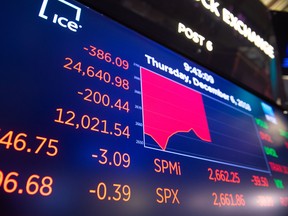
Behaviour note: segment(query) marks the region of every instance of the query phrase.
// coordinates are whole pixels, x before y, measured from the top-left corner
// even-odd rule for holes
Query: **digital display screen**
[[[0,99],[0,216],[57,215],[124,215],[255,215],[276,216],[288,214],[288,134],[287,119],[279,108],[215,74],[206,68],[150,40],[76,1],[68,0],[36,0],[16,2],[3,2],[2,10],[6,19],[2,21]]]

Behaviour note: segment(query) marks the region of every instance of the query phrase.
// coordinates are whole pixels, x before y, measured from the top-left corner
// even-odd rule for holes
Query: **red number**
[[[218,206],[219,204],[217,200],[218,200],[218,197],[216,193],[212,193],[212,195],[214,198],[214,200],[213,205]]]
[[[20,175],[16,172],[12,172],[8,173],[4,181],[3,185],[4,191],[8,193],[14,193],[18,186],[18,181],[17,183],[16,179],[13,179],[12,176],[18,177]]]
[[[103,160],[99,160],[99,163],[103,165],[107,163],[108,161],[108,157],[107,159],[106,153],[109,151],[105,149],[101,149],[99,150],[104,153],[101,154],[101,157],[105,160],[101,161]]]
[[[107,121],[105,120],[101,120],[101,123],[103,123],[103,130],[100,131],[100,132],[105,134],[109,134],[109,132],[107,130]]]
[[[47,155],[52,157],[56,155],[57,155],[58,151],[58,148],[54,145],[52,144],[54,143],[58,143],[58,140],[52,139],[50,139],[48,144],[48,148],[53,150],[51,151],[53,152],[49,152],[47,151],[46,153]]]
[[[123,105],[122,107],[122,103],[121,99],[118,99],[114,105],[116,107],[120,110],[122,110],[122,109],[126,111],[128,114],[129,110],[129,102],[128,101],[123,104]]]
[[[229,194],[226,193],[225,196],[225,202],[227,206],[230,206],[231,204],[231,202]]]
[[[127,60],[123,60],[123,67],[125,70],[129,69],[129,64]]]
[[[210,168],[208,168],[208,172],[210,173],[209,176],[209,180],[213,181],[217,181],[216,180],[213,176],[213,170]]]
[[[90,46],[91,49],[88,54],[91,56],[96,56],[96,50],[97,48],[91,45]]]
[[[35,174],[29,177],[26,184],[26,190],[29,195],[35,195],[39,191],[42,196],[47,196],[51,194],[52,192],[52,187],[53,179],[49,176],[45,176],[41,181],[41,185],[39,185],[39,183],[35,181],[31,181],[34,179],[40,180],[40,176]]]
[[[95,74],[95,77],[99,78],[99,80],[102,80],[103,76],[103,74],[102,76],[103,72],[104,71],[100,70]]]
[[[84,97],[84,100],[91,102],[92,102],[92,98],[91,100],[90,98],[92,94],[92,90],[88,89],[85,89],[85,93],[86,91],[89,92],[87,96]]]
[[[50,176],[46,176],[41,180],[42,186],[40,188],[40,194],[43,196],[49,196],[52,192],[52,188],[53,180]]]
[[[99,70],[95,75],[95,77],[99,78],[99,80],[103,80],[102,79],[105,81],[103,82],[110,83],[111,79],[111,75],[107,72],[102,73],[104,72],[101,70]]]
[[[99,125],[100,121],[98,118],[94,117],[93,116],[92,121],[95,120],[95,122],[94,126],[91,127],[91,130],[97,132],[99,132],[99,129],[95,128]]]
[[[26,141],[22,138],[26,138],[28,134],[22,133],[17,134],[14,140],[15,141],[11,141],[13,140],[13,136],[14,132],[12,131],[8,131],[0,140],[0,144],[6,145],[6,149],[9,149],[11,145],[13,145],[15,150],[18,151],[23,151],[26,147]]]
[[[214,171],[213,169],[209,168],[208,169],[209,173],[210,171],[209,180],[215,181],[213,182],[220,181],[230,183],[240,183],[240,177],[239,177],[237,172],[229,172],[225,170],[221,170],[217,169]],[[231,175],[233,176],[231,177],[233,178],[229,179]],[[214,176],[215,174],[215,178]]]
[[[114,132],[115,137],[116,136],[121,136],[122,132],[120,128],[121,126],[121,124],[117,123],[115,123],[114,128],[115,132],[116,130],[117,132],[118,133]]]
[[[124,111],[125,109],[128,114],[129,110],[129,102],[128,101],[124,103],[123,107]]]
[[[75,113],[72,111],[67,111],[66,114],[71,114],[71,117],[67,120],[64,122],[62,119],[63,110],[62,108],[59,108],[55,110],[59,112],[59,114],[58,119],[54,120],[55,122],[68,125],[70,126],[74,126],[74,123],[70,122],[75,118]]]
[[[67,111],[67,114],[71,114],[71,117],[67,120],[66,120],[64,124],[72,126],[74,126],[74,124],[70,122],[75,118],[75,113],[72,111]]]
[[[88,66],[87,71],[86,69],[86,74],[90,77],[94,77],[95,76],[94,67],[92,66]]]
[[[123,86],[122,84],[123,89],[128,90],[129,90],[129,81],[125,79],[123,79]]]
[[[111,75],[107,72],[104,72],[103,77],[104,82],[109,83],[110,83],[111,79]]]
[[[122,85],[122,79],[118,76],[115,77],[116,85],[117,87],[121,87]]]
[[[109,53],[105,53],[104,58],[106,62],[110,63],[112,61],[111,56],[111,54]]]
[[[53,139],[49,139],[48,146],[49,149],[52,150],[51,152],[47,151],[46,152],[47,155],[52,157],[57,155],[58,151],[58,148],[52,143],[58,143],[58,140]],[[44,137],[36,136],[36,139],[41,140],[42,140],[42,141],[38,147],[35,152],[35,154],[38,154],[42,148],[47,142],[48,139]]]
[[[63,121],[62,120],[63,109],[62,108],[58,108],[58,109],[55,110],[59,112],[59,114],[58,119],[54,120],[55,122],[63,124],[65,122]]]
[[[240,176],[239,178],[238,173],[235,173],[235,179],[234,177],[235,183],[240,183]]]
[[[225,180],[224,170],[221,170],[220,173],[220,178],[222,181],[226,181]]]
[[[19,133],[15,138],[14,142],[14,146],[15,150],[20,151],[24,150],[26,147],[26,141],[20,138],[21,137],[25,137],[26,139],[27,135],[28,134],[23,133]],[[20,147],[19,145],[20,143]]]
[[[269,187],[269,182],[267,178],[265,177],[260,177],[260,181],[261,180],[263,186],[265,187]]]
[[[229,172],[225,170],[223,175],[224,175],[225,180],[226,182],[230,182],[229,177]]]
[[[129,130],[129,126],[126,126],[123,131],[122,133],[125,137],[126,135],[127,140],[130,136]]]
[[[213,205],[221,207],[222,206],[245,206],[246,204],[245,200],[242,194],[237,194],[234,196],[233,194],[225,193],[220,193],[219,197],[219,201],[217,193],[213,192],[212,195],[214,198],[214,200]],[[234,201],[235,199],[236,201],[236,202]]]
[[[65,68],[69,70],[73,70],[72,69],[70,66],[72,63],[73,65],[73,60],[71,58],[67,57],[64,59],[69,61],[69,62],[63,66]]]
[[[81,124],[82,128],[87,129],[90,127],[90,122],[91,124],[90,117],[86,115],[83,115],[81,119]]]
[[[81,67],[82,63],[80,62],[79,62],[73,66],[73,69],[77,70],[79,73],[82,71]]]
[[[41,177],[38,175],[31,175],[28,179],[26,185],[26,192],[30,195],[34,195],[38,192],[39,188],[39,184],[36,182],[31,180],[35,179],[39,179]]]
[[[6,149],[9,149],[12,144],[12,141],[13,131],[10,131],[4,135],[0,140],[0,144],[6,145]]]
[[[4,179],[4,175],[2,171],[0,169],[0,187],[1,187]]]
[[[215,172],[215,176],[217,181],[218,181],[222,180],[220,178],[220,173],[219,169],[216,169]]]
[[[116,57],[115,60],[116,66],[121,67],[126,70],[129,69],[129,64],[127,60],[123,60],[119,57]]]
[[[232,207],[233,206],[237,206],[237,203],[234,202],[234,199],[232,194],[229,194],[231,202]]]
[[[100,49],[98,49],[97,52],[97,58],[101,60],[105,59],[104,58],[104,51]]]
[[[252,178],[251,182],[253,182],[255,186],[269,187],[269,182],[267,178],[266,177],[262,177],[253,175]]]
[[[226,205],[225,194],[224,193],[220,193],[220,202],[222,206],[225,206]]]

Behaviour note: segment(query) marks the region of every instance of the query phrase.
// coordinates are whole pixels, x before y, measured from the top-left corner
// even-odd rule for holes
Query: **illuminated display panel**
[[[287,120],[279,109],[195,63],[126,28],[104,16],[72,0],[40,0],[32,2],[19,2],[16,9],[12,3],[3,3],[4,16],[9,17],[1,26],[5,33],[1,41],[0,118],[0,210],[2,215],[159,215],[286,215],[288,208],[288,135]]]

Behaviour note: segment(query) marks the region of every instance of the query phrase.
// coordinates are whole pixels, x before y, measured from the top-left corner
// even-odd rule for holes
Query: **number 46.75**
[[[49,139],[45,137],[37,136],[36,135],[36,140],[37,140],[39,144],[38,144],[37,148],[31,149],[30,145],[28,145],[26,140],[28,136],[26,133],[22,133],[14,134],[14,131],[10,131],[0,138],[0,144],[5,145],[6,145],[6,149],[10,149],[11,146],[13,146],[13,149],[17,151],[26,151],[27,153],[31,153],[38,154],[46,145],[46,154],[51,157],[56,156],[58,152],[58,149],[56,145],[59,141],[55,139]]]

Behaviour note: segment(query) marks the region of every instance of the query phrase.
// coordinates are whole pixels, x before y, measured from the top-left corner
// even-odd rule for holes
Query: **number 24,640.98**
[[[129,81],[126,79],[122,78],[119,76],[112,76],[109,72],[101,70],[95,70],[95,68],[93,66],[83,67],[81,62],[80,61],[75,63],[74,60],[68,57],[67,56],[64,60],[69,61],[63,65],[63,68],[68,69],[66,70],[76,71],[83,76],[86,76],[90,78],[95,78],[106,83],[125,90],[129,90]]]

